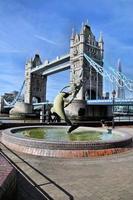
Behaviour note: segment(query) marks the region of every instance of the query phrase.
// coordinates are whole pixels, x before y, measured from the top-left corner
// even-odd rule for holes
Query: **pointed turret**
[[[100,33],[98,42],[100,43],[104,43],[103,40],[103,35],[101,31]]]
[[[82,23],[80,33],[80,41],[83,42],[84,42],[84,28],[85,26],[83,22]]]
[[[75,35],[75,41],[76,43],[79,42],[80,38],[79,40],[79,36],[77,32]]]
[[[72,28],[71,40],[75,39],[74,38],[74,28]]]
[[[82,21],[81,28],[80,34],[83,34],[84,30],[84,23]]]
[[[35,54],[35,56],[33,62],[33,67],[34,67],[38,66],[42,64],[41,58],[40,58],[39,54]]]
[[[89,26],[89,23],[88,18],[85,23],[85,25]]]
[[[32,69],[33,65],[33,61],[31,57],[29,60],[28,58],[25,65],[25,69]]]
[[[72,31],[70,41],[70,47],[72,47],[74,42],[75,32],[74,33],[74,28],[72,28]]]
[[[101,56],[103,60],[104,48],[104,44],[102,32],[100,32],[100,34],[98,42],[98,46],[100,47],[101,51]]]

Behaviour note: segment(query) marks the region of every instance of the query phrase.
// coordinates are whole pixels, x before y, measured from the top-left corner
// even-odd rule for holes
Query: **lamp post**
[[[113,100],[112,98],[113,102],[112,101],[113,105],[112,112],[113,116],[112,123],[112,128],[115,128],[114,117],[114,109],[115,99],[116,91],[114,90],[113,89],[112,94]]]

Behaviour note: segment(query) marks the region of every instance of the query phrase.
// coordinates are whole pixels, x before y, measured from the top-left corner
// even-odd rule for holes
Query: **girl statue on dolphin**
[[[54,115],[55,112],[61,119],[65,120],[65,121],[70,127],[67,132],[70,133],[74,130],[80,125],[76,124],[73,124],[68,118],[65,113],[65,112],[64,108],[68,106],[73,100],[76,96],[82,86],[82,81],[80,80],[79,84],[75,84],[74,87],[74,89],[70,92],[64,92],[63,90],[68,87],[70,86],[68,86],[64,87],[56,97],[55,96],[53,107],[52,106],[51,111]],[[66,98],[68,98],[71,94],[72,96],[72,97],[70,101],[66,104],[65,103]]]

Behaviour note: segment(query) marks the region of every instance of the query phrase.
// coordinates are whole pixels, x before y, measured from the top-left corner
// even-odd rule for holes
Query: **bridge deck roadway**
[[[120,100],[116,99],[114,103],[114,105],[112,99],[107,99],[109,100],[89,100],[85,101],[87,102],[87,105],[99,105],[97,106],[101,105],[105,105],[108,106],[106,105],[111,106],[113,105],[118,106],[133,106],[133,100],[129,99],[122,100],[124,99]],[[33,106],[42,105],[52,104],[54,102],[47,102],[49,101],[46,102],[34,103]]]
[[[6,154],[27,174],[46,192],[55,200],[71,200],[69,199],[78,200],[132,200],[133,198],[133,151],[131,150],[124,153],[109,156],[94,158],[81,158],[69,159],[57,158],[39,157],[33,156],[17,153],[20,158],[16,156],[3,146],[1,144],[2,151]],[[132,127],[127,127],[123,128],[116,128],[124,132],[128,132],[133,135]]]
[[[35,73],[45,75],[49,75],[62,71],[66,70],[70,68],[70,56],[71,55],[67,54],[66,55],[59,58],[50,62],[42,64],[43,65],[36,66],[36,67],[32,69],[31,73]]]

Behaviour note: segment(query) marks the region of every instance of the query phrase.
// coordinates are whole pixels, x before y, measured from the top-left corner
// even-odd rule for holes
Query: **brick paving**
[[[7,199],[15,193],[16,181],[16,171],[3,156],[0,153],[0,199]]]
[[[45,191],[55,200],[65,200],[69,199],[80,200],[133,200],[133,151],[132,149],[123,153],[113,155],[94,158],[75,158],[71,159],[59,158],[53,158],[32,156],[24,154],[16,153],[24,160],[22,160],[13,154],[7,149],[1,145],[2,150],[22,169]],[[133,131],[132,127],[128,128],[127,127],[117,128],[122,131],[127,132],[133,136]],[[27,164],[28,162],[31,166]],[[27,163],[24,163],[25,160]],[[33,166],[34,168],[30,167]]]
[[[3,184],[6,180],[6,179],[10,174],[13,169],[13,168],[0,154],[0,186],[4,185]]]

